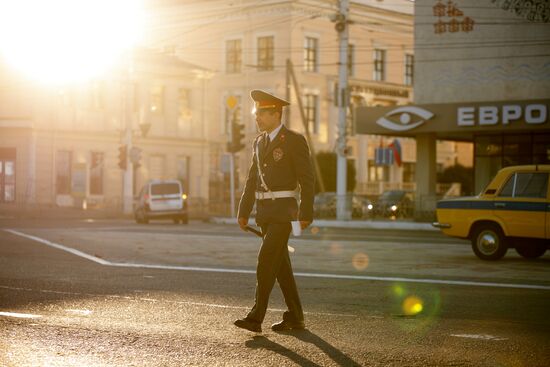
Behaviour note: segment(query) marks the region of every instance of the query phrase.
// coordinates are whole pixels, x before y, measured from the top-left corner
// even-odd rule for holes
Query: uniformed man
[[[291,265],[287,244],[291,230],[291,221],[299,221],[301,229],[307,228],[313,220],[314,176],[308,144],[303,136],[286,128],[281,121],[283,107],[290,103],[260,90],[253,90],[250,95],[255,104],[256,122],[261,133],[254,141],[252,161],[238,210],[238,222],[241,229],[246,230],[250,213],[256,202],[256,223],[261,227],[263,239],[258,256],[256,275],[257,280],[254,306],[245,318],[234,321],[236,326],[255,332],[261,332],[261,326],[267,310],[269,297],[276,279],[280,286],[288,309],[283,315],[283,320],[270,326],[275,331],[285,331],[305,328],[303,312]]]

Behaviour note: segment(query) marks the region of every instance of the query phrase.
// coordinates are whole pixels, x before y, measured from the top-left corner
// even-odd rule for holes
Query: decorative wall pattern
[[[443,73],[433,76],[433,83],[436,85],[457,85],[482,84],[499,81],[530,81],[535,82],[546,81],[550,81],[550,61],[538,67],[527,64],[522,64],[514,66],[496,65],[485,67],[463,67],[458,73]]]
[[[493,4],[500,8],[511,12],[531,22],[541,22],[548,23],[550,20],[550,2],[547,0],[491,0]]]

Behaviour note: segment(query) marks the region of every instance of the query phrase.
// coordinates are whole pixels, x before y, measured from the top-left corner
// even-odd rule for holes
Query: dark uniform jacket
[[[295,198],[284,198],[257,200],[256,205],[256,220],[257,224],[286,222],[294,220],[313,221],[314,176],[309,148],[304,136],[288,129],[283,125],[275,139],[265,149],[265,141],[267,134],[262,134],[257,137],[252,145],[254,151],[251,164],[239,206],[238,217],[248,218],[254,205],[256,191],[264,192],[257,165],[256,150],[257,144],[259,153],[259,160],[266,185],[272,191],[293,191],[299,186],[301,190],[299,207]]]

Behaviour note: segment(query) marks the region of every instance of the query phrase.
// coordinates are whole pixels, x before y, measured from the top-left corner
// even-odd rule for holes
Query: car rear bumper
[[[150,218],[174,217],[183,217],[188,215],[187,209],[180,209],[178,210],[165,210],[159,211],[161,210],[151,211],[149,210],[145,212],[147,217]]]

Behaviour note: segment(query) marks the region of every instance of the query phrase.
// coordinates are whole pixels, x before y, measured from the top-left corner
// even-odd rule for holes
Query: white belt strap
[[[287,198],[296,198],[297,196],[297,192],[295,191],[278,191],[260,192],[256,191],[255,194],[256,199],[261,200],[268,199]]]
[[[259,200],[270,199],[274,200],[278,198],[297,198],[299,190],[298,188],[292,191],[271,191],[267,185],[264,179],[259,158],[258,140],[256,140],[256,147],[255,145],[257,167],[259,175],[261,181],[261,185],[265,192],[255,192],[255,198]]]
[[[256,152],[257,168],[261,182],[262,187],[266,192],[270,194],[272,199],[275,200],[276,196],[272,195],[272,191],[269,188],[265,182],[261,168],[260,160],[259,159],[259,155],[258,140],[256,140],[256,144],[255,148]],[[258,194],[258,192],[255,193]]]

